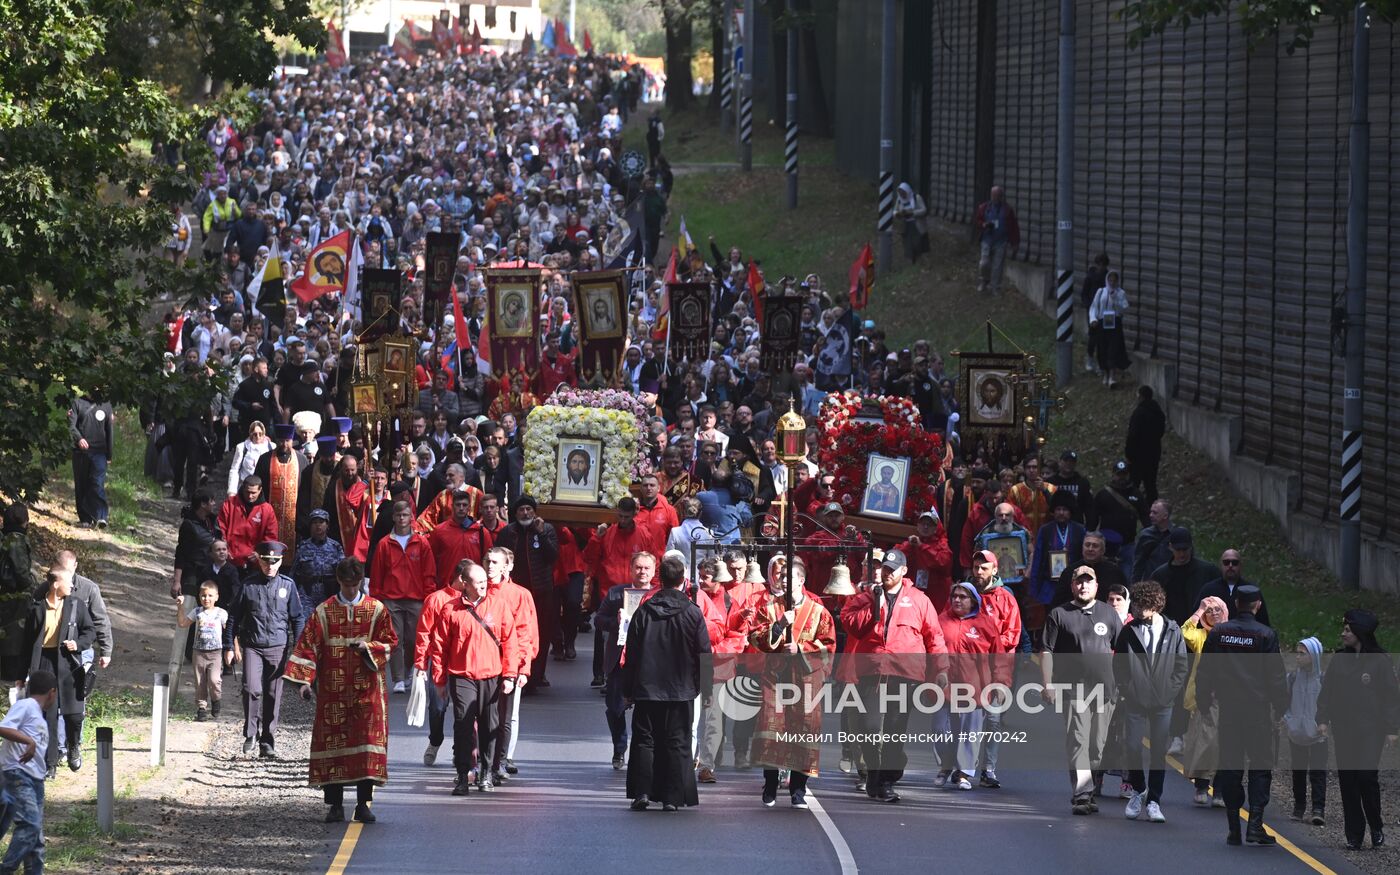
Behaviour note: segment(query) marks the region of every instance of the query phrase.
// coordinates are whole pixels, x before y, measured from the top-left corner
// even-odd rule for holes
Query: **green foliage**
[[[159,81],[158,43],[196,45],[195,69],[234,86],[266,82],[277,60],[268,35],[293,35],[305,45],[319,46],[325,39],[320,23],[309,17],[309,0],[224,0],[195,6],[164,0],[0,0],[0,192],[0,368],[0,493],[31,498],[70,449],[64,414],[68,397],[78,390],[97,393],[119,404],[135,405],[151,398],[160,386],[161,338],[144,320],[157,297],[181,301],[213,290],[216,274],[197,265],[178,271],[159,257],[159,246],[170,232],[169,207],[189,201],[211,156],[201,145],[186,145],[186,164],[172,168],[132,149],[131,142],[199,144],[199,118],[171,97],[183,86]],[[212,384],[191,387],[192,392],[208,395]]]
[[[582,52],[584,30],[589,32],[596,53],[633,53],[645,56],[660,54],[663,39],[660,3],[655,0],[588,0],[576,3],[574,45]],[[543,15],[552,20],[557,18],[568,24],[569,0],[542,0],[541,7]]]
[[[1144,40],[1172,29],[1189,27],[1193,22],[1233,12],[1253,42],[1272,38],[1293,28],[1284,45],[1289,54],[1310,44],[1318,23],[1349,20],[1355,9],[1355,0],[1133,0],[1122,11],[1122,17],[1135,24],[1129,42],[1135,46]],[[1367,4],[1372,15],[1393,22],[1400,13],[1400,0],[1372,0]]]

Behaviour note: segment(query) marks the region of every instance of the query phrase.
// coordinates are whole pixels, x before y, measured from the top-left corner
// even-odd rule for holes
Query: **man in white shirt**
[[[0,770],[3,774],[4,788],[12,800],[0,822],[0,834],[13,823],[14,829],[7,852],[0,862],[0,870],[13,873],[23,866],[26,871],[42,871],[44,854],[43,827],[44,784],[47,773],[46,758],[49,732],[45,713],[56,705],[58,693],[56,678],[51,672],[40,670],[30,674],[27,683],[28,697],[16,702],[0,724],[0,737],[6,741],[0,751]]]

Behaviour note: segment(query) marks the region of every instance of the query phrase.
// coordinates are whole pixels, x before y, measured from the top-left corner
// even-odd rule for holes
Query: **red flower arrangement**
[[[913,520],[924,511],[937,506],[937,494],[945,459],[945,444],[940,434],[923,429],[918,410],[910,399],[894,396],[866,397],[853,390],[829,395],[820,409],[818,460],[823,470],[835,476],[834,496],[849,513],[859,511],[865,489],[869,455],[873,454],[910,458],[910,473],[903,514],[905,521]],[[856,419],[866,402],[878,403],[884,420],[882,425]]]

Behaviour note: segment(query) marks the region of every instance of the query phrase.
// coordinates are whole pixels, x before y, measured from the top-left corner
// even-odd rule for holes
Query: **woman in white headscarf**
[[[919,256],[928,252],[930,247],[927,229],[927,209],[924,199],[914,191],[909,183],[901,183],[898,188],[896,203],[896,216],[904,222],[904,247],[906,256],[911,262],[916,262]]]

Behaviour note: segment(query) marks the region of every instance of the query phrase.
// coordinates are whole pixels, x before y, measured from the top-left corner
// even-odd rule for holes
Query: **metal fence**
[[[1122,0],[1078,0],[1077,28],[1075,239],[1079,271],[1101,250],[1120,268],[1133,305],[1126,328],[1131,347],[1177,364],[1177,399],[1243,418],[1242,452],[1300,475],[1300,510],[1324,520],[1337,517],[1343,351],[1334,345],[1331,318],[1345,288],[1347,145],[1350,78],[1350,29],[1322,26],[1310,48],[1290,56],[1274,43],[1251,47],[1235,22],[1216,19],[1128,48]],[[972,186],[979,148],[991,151],[991,177],[1005,186],[1023,228],[1020,259],[1053,265],[1057,16],[1052,0],[1000,0],[996,4],[994,70],[986,56],[978,67],[978,0],[944,0],[936,5],[933,36],[929,208],[936,215],[964,223],[985,193]],[[1394,98],[1397,47],[1391,26],[1376,21],[1372,26],[1370,231],[1363,530],[1369,537],[1396,538],[1389,517],[1392,492],[1400,512],[1400,465],[1387,465],[1400,437],[1400,358],[1389,350],[1400,324],[1400,249],[1393,238],[1400,221],[1391,168],[1400,164],[1400,102]],[[976,75],[995,76],[994,133],[977,141]]]

